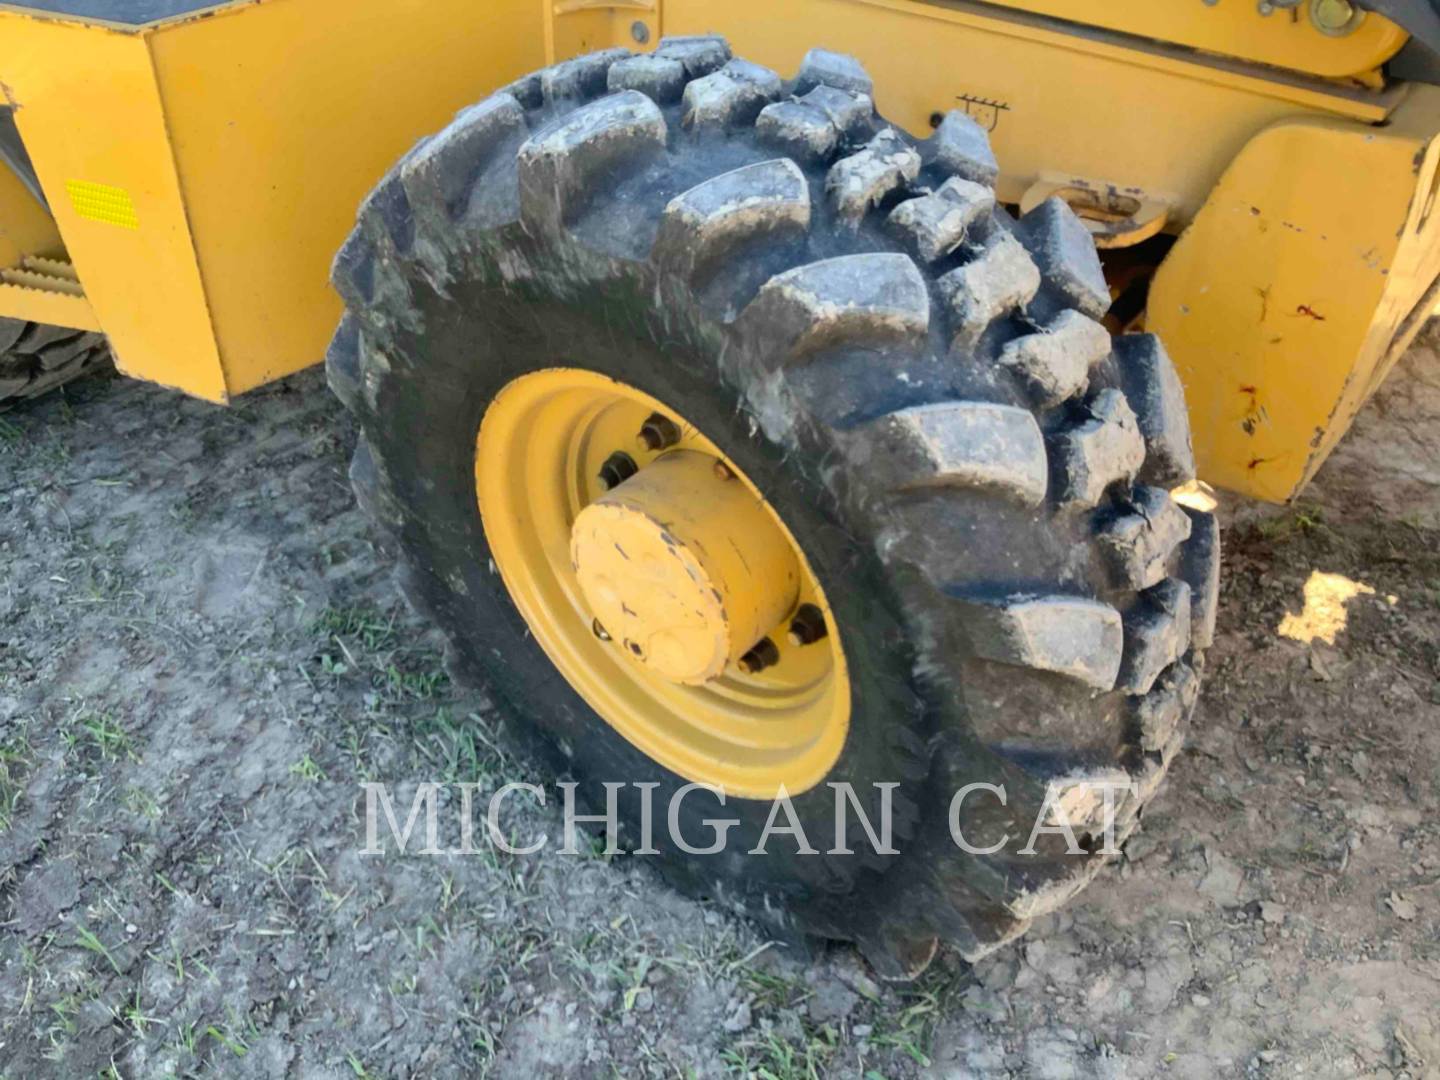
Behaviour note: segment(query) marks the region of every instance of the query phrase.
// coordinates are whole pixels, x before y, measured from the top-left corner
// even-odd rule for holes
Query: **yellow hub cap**
[[[716,458],[691,450],[672,450],[580,511],[572,530],[572,561],[587,606],[628,654],[651,672],[680,683],[702,684],[721,676],[727,664],[739,662],[796,605],[800,576],[796,555],[772,515],[746,486],[725,475]]]
[[[793,537],[756,487],[680,414],[642,391],[597,374],[576,369],[551,369],[521,377],[507,385],[486,410],[476,443],[475,476],[482,521],[496,568],[537,641],[568,682],[620,734],[656,761],[689,780],[716,785],[739,797],[771,798],[783,784],[792,795],[820,783],[840,754],[848,726],[850,696],[843,651],[825,596]],[[658,418],[663,435],[642,441],[639,433]]]

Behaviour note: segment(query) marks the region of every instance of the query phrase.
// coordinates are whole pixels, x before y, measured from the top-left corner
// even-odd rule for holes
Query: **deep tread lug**
[[[732,60],[719,70],[690,82],[684,90],[682,122],[687,129],[719,131],[734,126],[751,124],[763,108],[778,97],[781,89],[780,79],[773,71],[745,61]]]
[[[663,37],[653,55],[664,58],[677,60],[684,66],[688,79],[695,79],[708,75],[723,68],[732,58],[731,47],[722,35],[683,35]]]
[[[841,220],[852,228],[858,227],[866,213],[894,191],[916,179],[921,167],[921,157],[895,129],[887,128],[874,137],[861,151],[837,161],[827,174],[826,187],[830,200]]]
[[[540,72],[540,84],[545,104],[585,100],[604,93],[607,86],[608,71],[613,64],[630,56],[629,49],[613,48],[576,57],[556,64]]]
[[[1162,752],[1175,737],[1196,702],[1199,692],[1199,678],[1191,666],[1181,661],[1168,668],[1149,692],[1133,699],[1139,749],[1147,753]]]
[[[839,142],[840,133],[825,113],[818,109],[797,101],[784,101],[765,106],[756,120],[756,132],[761,141],[774,146],[803,163],[810,164],[828,162],[833,155]]]
[[[1191,534],[1191,520],[1165,490],[1152,487],[1137,487],[1131,496],[1131,511],[1115,519],[1100,530],[1098,539],[1116,576],[1132,590],[1148,589],[1166,578],[1173,554]]]
[[[796,361],[827,345],[866,343],[912,343],[923,339],[928,329],[930,306],[924,279],[910,258],[898,254],[868,253],[838,257],[802,266],[770,278],[739,318],[741,329],[763,343],[761,353]]]
[[[1184,388],[1171,360],[1157,337],[1152,334],[1126,334],[1115,340],[1115,350],[1127,398],[1135,412],[1147,446],[1147,461],[1139,476],[1142,481],[1164,487],[1175,487],[1195,478],[1195,465]]]
[[[32,325],[25,320],[0,317],[0,354],[8,352],[20,341]]]
[[[803,93],[821,85],[858,94],[873,95],[873,81],[858,59],[848,54],[835,52],[821,48],[812,48],[805,54],[796,78],[796,93]]]
[[[61,367],[88,351],[93,343],[93,335],[77,332],[74,337],[54,342],[41,349],[35,354],[41,371],[51,371]]]
[[[1033,299],[1040,285],[1040,274],[1024,247],[1008,232],[1000,229],[990,238],[976,258],[940,278],[937,287],[949,313],[953,343],[961,347],[973,346],[996,319],[1022,308]]]
[[[1191,622],[1191,590],[1183,581],[1168,579],[1142,594],[1137,606],[1126,616],[1124,630],[1124,659],[1117,686],[1131,694],[1147,694],[1162,672],[1184,654],[1189,646]]]
[[[516,97],[502,92],[461,111],[449,125],[429,140],[402,164],[399,177],[412,206],[426,208],[446,221],[461,217],[468,206],[473,186],[502,149],[507,149],[527,131],[524,111]]]
[[[791,160],[779,159],[739,168],[706,181],[673,198],[663,213],[655,251],[656,260],[687,279],[745,242],[761,236],[786,237],[804,233],[810,226],[811,210],[809,189],[803,172]]]
[[[362,403],[361,391],[359,323],[353,314],[346,310],[327,349],[325,363],[327,384],[346,409],[353,414],[358,413]]]
[[[609,68],[607,86],[612,93],[628,90],[639,91],[660,104],[670,104],[680,99],[688,78],[684,64],[680,60],[649,54],[625,58],[615,63]]]
[[[1208,649],[1213,643],[1219,600],[1221,556],[1221,539],[1218,521],[1213,514],[1183,506],[1192,526],[1188,542],[1183,546],[1179,575],[1192,589],[1192,617],[1191,646],[1196,649]]]
[[[1071,397],[1087,386],[1091,369],[1112,351],[1112,338],[1104,326],[1080,312],[1067,309],[1061,312],[1037,332],[1009,341],[1001,350],[999,363],[1019,373],[1035,391],[1042,406],[1051,406]]]
[[[538,71],[529,74],[497,90],[494,96],[507,95],[511,97],[526,110],[539,109],[544,105],[544,98],[541,77],[542,72]]]
[[[336,255],[331,267],[331,280],[336,290],[351,309],[365,308],[373,300],[375,287],[375,257],[370,241],[361,228],[357,227],[350,234]]]
[[[897,489],[952,486],[994,490],[1028,507],[1044,501],[1048,479],[1046,449],[1040,429],[1029,410],[991,403],[960,401],[922,405],[891,413],[866,426],[867,446],[874,459],[867,464],[883,467]]]
[[[1057,290],[1066,301],[1094,319],[1103,318],[1111,304],[1111,296],[1094,242],[1084,224],[1065,201],[1053,195],[1027,214],[1021,221],[1019,234],[1040,268],[1046,283]]]
[[[841,134],[848,138],[855,138],[871,133],[875,116],[873,100],[868,94],[851,92],[826,85],[821,85],[800,96],[799,102],[823,112]]]
[[[999,167],[985,130],[962,110],[951,110],[945,116],[929,142],[935,160],[940,167],[951,174],[981,185],[993,187],[999,175]]]
[[[1059,466],[1060,478],[1058,497],[1062,504],[1084,507],[1096,506],[1107,489],[1117,482],[1132,480],[1144,461],[1145,447],[1135,415],[1121,391],[1106,388],[1093,395],[1087,403],[1090,418],[1061,432],[1053,438],[1054,457]]]
[[[578,109],[530,137],[520,148],[518,166],[522,220],[543,230],[558,228],[592,189],[592,180],[622,163],[638,163],[664,151],[667,132],[666,122],[655,102],[634,90],[609,96]]]
[[[997,599],[967,597],[962,594],[954,599],[963,609],[963,626],[976,656],[1001,663],[1055,673],[1076,680],[1099,692],[1113,689],[1121,667],[1125,637],[1120,613],[1108,604],[1082,597],[1020,595]]]
[[[980,185],[958,178],[951,178],[933,193],[900,203],[890,214],[889,224],[922,263],[931,264],[948,255],[962,244],[971,225],[992,212],[995,206],[994,192]]]

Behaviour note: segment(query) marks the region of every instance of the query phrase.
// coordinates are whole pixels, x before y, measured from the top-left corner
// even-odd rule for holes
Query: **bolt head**
[[[1322,33],[1338,36],[1349,33],[1359,23],[1360,15],[1350,0],[1312,0],[1310,13],[1312,22]]]

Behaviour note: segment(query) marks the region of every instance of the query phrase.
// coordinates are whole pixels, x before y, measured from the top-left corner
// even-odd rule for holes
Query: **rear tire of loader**
[[[1181,388],[1164,350],[1147,334],[1111,340],[1098,323],[1109,297],[1085,227],[1057,200],[1016,222],[993,198],[995,167],[982,131],[957,112],[923,143],[888,127],[873,111],[868,77],[854,60],[815,50],[793,83],[731,56],[722,38],[667,39],[651,58],[610,51],[556,65],[500,91],[409,152],[368,198],[332,272],[348,309],[327,356],[328,381],[362,427],[351,475],[360,501],[399,547],[405,594],[446,632],[459,675],[485,684],[510,725],[577,780],[585,807],[605,806],[604,781],[654,783],[657,822],[669,796],[692,780],[642,752],[561,678],[502,580],[476,497],[476,437],[500,394],[522,378],[564,367],[604,376],[662,402],[704,433],[770,502],[828,595],[848,677],[848,729],[832,767],[793,802],[818,853],[738,857],[763,830],[770,803],[735,798],[685,819],[739,818],[726,854],[696,855],[656,837],[661,868],[681,888],[731,904],[788,931],[856,941],[883,977],[913,977],[943,939],[973,960],[1006,942],[1080,890],[1102,866],[1091,778],[1133,784],[1118,806],[1118,835],[1128,833],[1180,746],[1213,627],[1220,552],[1214,518],[1176,505],[1167,492],[1194,473]],[[896,854],[832,855],[833,782],[893,784]],[[1005,785],[1007,802],[972,798],[957,818],[971,848],[1012,840],[989,854],[962,850],[951,833],[951,797],[968,783]],[[1078,855],[1055,833],[1017,854],[1045,806],[1063,806],[1084,838]],[[625,845],[642,844],[640,799],[623,792],[617,809]]]
[[[101,366],[109,359],[109,350],[104,337],[100,334],[0,317],[0,411],[21,401],[38,396]]]

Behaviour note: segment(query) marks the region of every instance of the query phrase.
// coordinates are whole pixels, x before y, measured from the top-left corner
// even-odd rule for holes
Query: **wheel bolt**
[[[767,637],[762,639],[739,659],[738,664],[742,672],[752,675],[756,674],[778,663],[780,656],[778,647]]]
[[[827,636],[828,630],[822,611],[815,604],[804,604],[799,607],[789,627],[787,638],[792,645],[799,646],[811,645]]]
[[[610,635],[598,618],[592,620],[592,631],[597,639],[603,642],[608,642],[612,640]]]
[[[638,472],[638,467],[632,458],[624,452],[615,452],[609,456],[602,465],[598,475],[599,482],[606,491],[613,489],[632,477]]]
[[[638,434],[638,440],[641,446],[648,451],[655,452],[666,449],[678,443],[681,437],[681,431],[674,421],[659,413],[652,413],[642,425]]]

